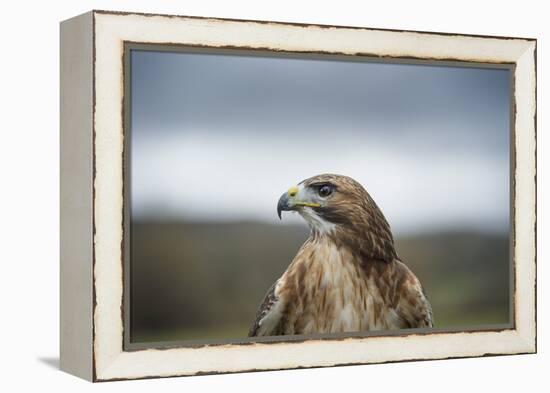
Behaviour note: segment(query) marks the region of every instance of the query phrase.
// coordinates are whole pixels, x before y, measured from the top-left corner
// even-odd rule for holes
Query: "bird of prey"
[[[256,318],[249,331],[249,336],[295,335],[322,333],[336,333],[426,327],[433,327],[431,306],[418,279],[398,257],[389,225],[381,211],[369,194],[358,182],[347,176],[328,174],[323,174],[309,178],[292,187],[280,197],[276,208],[280,219],[282,211],[296,211],[307,221],[311,233],[287,269],[268,291],[257,312]]]

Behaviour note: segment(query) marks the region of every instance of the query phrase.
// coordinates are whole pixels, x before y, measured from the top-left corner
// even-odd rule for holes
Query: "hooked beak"
[[[282,220],[282,214],[281,216],[282,211],[287,211],[291,210],[291,208],[289,202],[289,197],[288,193],[285,192],[280,198],[277,205],[277,214],[280,220],[281,218]]]
[[[312,203],[304,201],[298,199],[299,195],[297,195],[299,191],[298,187],[293,186],[286,192],[280,197],[277,206],[277,214],[280,220],[282,217],[282,211],[295,211],[302,207],[317,207],[322,206],[318,203]]]

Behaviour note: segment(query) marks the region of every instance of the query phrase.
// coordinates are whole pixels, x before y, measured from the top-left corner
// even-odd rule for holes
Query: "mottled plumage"
[[[396,252],[390,227],[379,208],[364,188],[354,180],[346,176],[325,174],[307,179],[284,194],[279,201],[278,212],[290,210],[299,212],[311,228],[311,235],[302,246],[288,268],[269,290],[258,310],[256,318],[249,332],[250,336],[326,333],[412,328],[432,326],[432,314],[431,307],[416,276],[402,263]]]

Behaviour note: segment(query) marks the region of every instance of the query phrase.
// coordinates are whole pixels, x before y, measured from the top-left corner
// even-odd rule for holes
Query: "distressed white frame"
[[[535,242],[536,220],[536,89],[536,41],[531,39],[516,39],[352,28],[226,20],[153,15],[92,12],[93,68],[93,160],[95,169],[93,177],[93,219],[95,231],[93,238],[93,291],[94,295],[91,369],[93,380],[131,379],[136,378],[308,367],[503,354],[532,353],[536,351],[536,251]],[[515,151],[514,195],[515,207],[512,218],[515,229],[515,245],[513,252],[515,263],[515,328],[498,331],[411,334],[404,336],[356,337],[333,340],[312,339],[301,342],[234,344],[211,346],[123,351],[123,318],[121,314],[123,294],[123,269],[121,245],[123,241],[123,64],[124,42],[241,48],[254,48],[271,50],[403,58],[433,59],[515,64],[515,139],[512,147]]]

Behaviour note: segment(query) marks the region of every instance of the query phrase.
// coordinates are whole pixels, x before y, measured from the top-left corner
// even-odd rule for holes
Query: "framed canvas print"
[[[61,23],[61,369],[86,379],[99,381],[514,354],[536,352],[536,40],[530,39],[161,15],[94,11]]]

